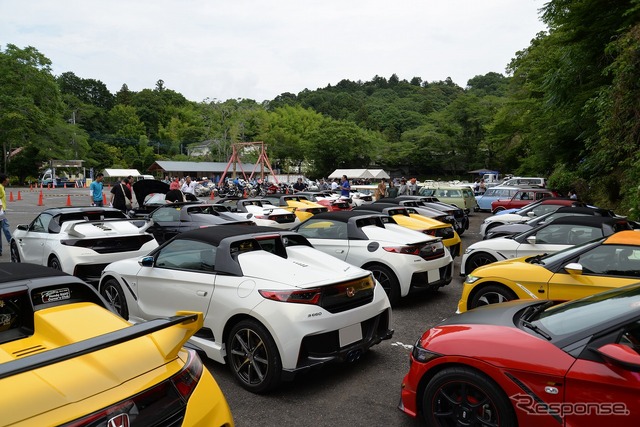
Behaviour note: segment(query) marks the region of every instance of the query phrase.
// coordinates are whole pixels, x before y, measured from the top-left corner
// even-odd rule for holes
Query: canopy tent
[[[389,178],[389,175],[381,169],[337,169],[328,176],[329,179],[337,178],[341,178],[344,174],[350,179],[372,179]]]
[[[468,171],[468,173],[473,174],[477,174],[481,175],[489,173],[498,174],[499,172],[497,171],[485,169],[476,169],[478,170],[474,170]]]
[[[127,177],[129,176],[136,177],[141,175],[139,171],[135,169],[105,169],[104,172],[105,177]]]

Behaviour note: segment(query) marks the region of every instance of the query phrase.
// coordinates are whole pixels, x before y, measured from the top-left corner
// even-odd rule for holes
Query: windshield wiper
[[[545,256],[549,254],[545,253],[543,254],[537,255],[526,260],[530,263],[533,264],[543,264],[541,261],[541,259]]]
[[[528,321],[523,319],[521,322],[522,325],[532,330],[540,335],[549,341],[551,341],[552,337],[541,329],[541,328],[533,324]]]
[[[528,321],[534,318],[535,315],[540,312],[553,305],[555,301],[551,300],[547,300],[547,301],[537,305],[529,307],[523,314],[521,318],[524,321]]]

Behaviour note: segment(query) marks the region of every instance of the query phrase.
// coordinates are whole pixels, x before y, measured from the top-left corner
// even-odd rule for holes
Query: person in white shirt
[[[195,189],[197,185],[197,182],[191,180],[190,176],[185,177],[185,181],[182,185],[181,190],[184,193],[189,193],[195,195]]]

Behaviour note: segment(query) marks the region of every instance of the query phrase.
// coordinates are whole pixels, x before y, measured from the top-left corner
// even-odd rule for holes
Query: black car
[[[244,219],[240,216],[229,211],[223,205],[207,204],[195,202],[196,203],[175,203],[167,204],[156,209],[150,214],[152,224],[147,231],[153,234],[160,245],[178,234],[184,232],[210,226],[234,224],[241,225],[256,226],[253,221]]]
[[[170,185],[160,180],[147,179],[143,179],[132,184],[132,188],[138,204],[138,208],[129,211],[129,216],[140,217],[146,217],[157,208],[166,204],[165,195],[170,191]],[[187,202],[198,202],[199,200],[195,195],[187,193],[183,193]]]

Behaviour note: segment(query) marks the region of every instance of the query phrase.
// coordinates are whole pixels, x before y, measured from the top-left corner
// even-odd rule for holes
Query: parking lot
[[[392,323],[395,333],[393,338],[376,346],[356,363],[332,365],[300,376],[293,382],[284,384],[277,390],[268,395],[255,395],[248,392],[237,384],[226,366],[209,361],[205,362],[224,392],[238,426],[258,425],[263,426],[417,426],[422,424],[411,419],[396,408],[399,402],[401,381],[408,369],[409,354],[412,344],[428,328],[454,313],[462,287],[462,279],[458,276],[460,257],[455,260],[454,278],[451,284],[435,293],[424,293],[404,298],[394,310]],[[34,189],[8,187],[7,200],[12,193],[14,201],[8,203],[7,217],[13,230],[19,224],[27,224],[44,208],[70,205],[85,206],[89,203],[89,189]],[[480,223],[488,214],[474,213],[471,217],[470,229],[461,236],[464,248],[479,239],[478,231]],[[5,262],[9,261],[8,245],[3,241],[4,255],[0,260]],[[38,205],[42,190],[42,206]]]

